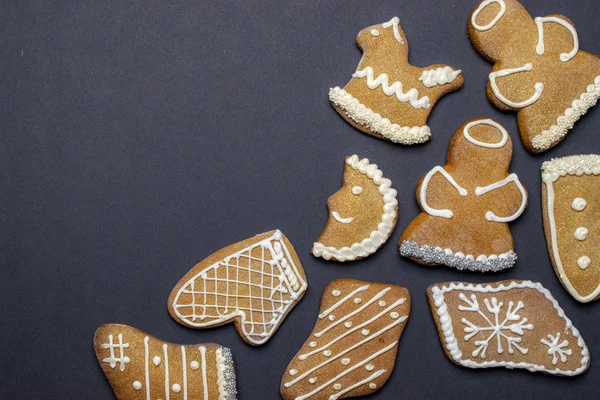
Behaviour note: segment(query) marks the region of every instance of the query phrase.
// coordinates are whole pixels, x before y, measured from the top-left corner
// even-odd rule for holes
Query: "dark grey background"
[[[93,331],[103,322],[127,323],[160,338],[179,343],[217,342],[232,349],[237,365],[241,399],[278,399],[282,372],[312,329],[324,285],[335,278],[348,277],[405,285],[412,293],[412,313],[400,344],[396,370],[375,399],[419,398],[590,398],[600,379],[600,367],[595,364],[600,342],[600,304],[580,305],[563,290],[552,269],[542,229],[539,166],[552,157],[600,150],[600,110],[594,108],[556,149],[536,157],[528,154],[518,139],[515,115],[500,113],[489,104],[483,92],[491,66],[473,50],[466,32],[467,16],[478,1],[266,1],[221,2],[137,0],[133,1],[5,1],[0,2],[1,208],[0,397],[8,399],[111,399],[113,394],[96,361],[92,346]],[[510,131],[515,149],[511,172],[517,172],[530,194],[530,204],[524,215],[512,225],[519,261],[511,271],[486,275],[420,266],[399,257],[396,241],[418,210],[413,191],[418,179],[435,165],[443,164],[450,137],[465,120],[481,116],[493,117]],[[454,366],[444,355],[426,302],[425,287],[447,279],[486,282],[512,278],[537,280],[550,289],[584,337],[592,353],[592,368],[581,377],[569,379],[501,369],[481,371]],[[166,312],[166,299],[175,283],[198,261],[224,246],[277,227],[287,234],[299,253],[310,282],[308,293],[267,344],[255,349],[241,341],[232,325],[198,332],[177,324]],[[464,89],[442,99],[430,115],[433,141],[420,147],[401,147],[362,134],[342,120],[328,103],[328,88],[346,83],[362,55],[353,41],[361,28],[399,16],[411,47],[411,63],[423,66],[442,62],[464,70]],[[344,157],[356,153],[377,163],[399,191],[400,215],[398,226],[387,245],[364,261],[340,265],[316,259],[308,252],[327,219],[326,199],[341,185]],[[583,50],[600,54],[597,2],[593,1],[528,1],[526,5],[533,16],[563,13],[576,22]]]

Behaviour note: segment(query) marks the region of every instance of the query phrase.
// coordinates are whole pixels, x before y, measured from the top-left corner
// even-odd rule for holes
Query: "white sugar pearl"
[[[175,393],[179,393],[181,390],[181,386],[178,384],[173,384],[172,387],[172,391]]]
[[[142,386],[141,382],[139,381],[134,381],[133,384],[133,388],[137,391],[141,390]]]
[[[190,364],[191,369],[194,370],[198,370],[199,367],[199,363],[196,361],[192,361]]]

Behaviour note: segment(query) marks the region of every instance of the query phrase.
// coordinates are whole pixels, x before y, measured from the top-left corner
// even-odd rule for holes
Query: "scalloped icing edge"
[[[381,135],[385,138],[395,143],[409,145],[425,143],[431,139],[431,130],[427,125],[423,126],[407,127],[396,124],[367,107],[345,90],[338,87],[330,88],[329,94],[329,98],[332,103],[342,109],[346,114],[350,118],[358,124],[365,126],[373,132]]]
[[[434,305],[437,310],[436,314],[439,318],[440,330],[444,337],[445,346],[454,361],[462,366],[470,368],[487,368],[498,367],[526,369],[532,372],[542,371],[554,375],[574,376],[583,373],[588,368],[590,359],[589,350],[579,332],[573,325],[551,293],[540,284],[529,281],[511,281],[509,285],[490,283],[492,284],[466,284],[459,282],[453,282],[446,284],[437,284],[430,288]],[[518,363],[503,361],[488,361],[480,363],[469,359],[464,359],[457,343],[457,338],[453,330],[452,319],[448,312],[447,305],[444,299],[444,294],[456,290],[473,291],[483,293],[492,293],[510,290],[514,288],[532,288],[543,294],[552,304],[560,317],[567,323],[565,329],[570,329],[573,337],[577,338],[577,344],[581,350],[581,366],[575,370],[562,370],[558,368],[552,370],[540,365],[523,362]]]
[[[590,154],[588,155],[577,155],[551,159],[551,160],[543,163],[541,168],[544,181],[548,181],[551,180],[553,182],[557,180],[562,176],[571,175],[576,175],[580,176],[584,174],[589,175],[600,175],[600,155]]]

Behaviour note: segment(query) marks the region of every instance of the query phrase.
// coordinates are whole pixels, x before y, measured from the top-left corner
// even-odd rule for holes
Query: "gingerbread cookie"
[[[454,134],[449,147],[446,167],[436,166],[417,184],[416,197],[422,211],[403,232],[399,242],[400,254],[426,265],[444,265],[463,270],[482,271],[498,271],[512,266],[516,260],[513,240],[508,224],[522,214],[527,204],[527,193],[515,173],[509,174],[508,169],[512,156],[512,145],[510,137],[504,127],[491,119],[476,119],[466,123]]]
[[[458,282],[439,283],[428,288],[427,293],[430,306],[444,350],[449,359],[459,365],[470,368],[481,368],[504,367],[510,369],[526,369],[530,371],[565,376],[574,376],[585,372],[590,364],[589,350],[580,334],[548,290],[539,283],[528,281],[503,281],[489,284],[474,284]]]
[[[369,395],[379,389],[389,379],[395,364],[398,343],[410,311],[410,297],[407,289],[399,286],[344,279],[339,279],[332,282],[326,287],[321,302],[320,312],[315,326],[307,340],[286,369],[281,382],[281,394],[285,400],[323,399],[338,399]]]
[[[426,124],[431,110],[440,97],[461,87],[463,83],[462,71],[445,65],[438,64],[423,68],[412,66],[408,60],[408,43],[398,20],[398,16],[385,23],[371,26],[360,31],[356,40],[363,54],[357,69],[349,83],[342,89],[338,87],[330,89],[329,96],[331,103],[341,116],[358,129],[368,134],[397,143],[408,145],[427,142],[431,137],[431,130]]]
[[[598,214],[600,202],[600,155],[580,155],[554,159],[542,164],[542,178],[544,185],[542,192],[544,219],[544,228],[550,254],[555,271],[565,289],[579,302],[590,302],[600,298],[600,218]]]
[[[264,233],[221,249],[196,265],[177,283],[168,300],[168,310],[172,317],[182,325],[193,328],[209,328],[234,322],[238,332],[246,342],[252,345],[261,345],[270,339],[287,315],[302,298],[307,288],[306,276],[299,259],[290,241],[280,230]]]
[[[545,151],[557,145],[587,110],[595,105],[600,95],[600,59],[594,55],[579,50],[578,36],[572,21],[561,15],[533,18],[517,0],[484,0],[471,14],[468,26],[469,35],[477,51],[484,57],[494,63],[487,90],[490,101],[500,109],[517,112],[521,137],[524,144],[531,152],[537,153]]]
[[[235,369],[230,350],[217,344],[179,345],[163,341],[132,327],[119,324],[106,324],[99,327],[94,336],[94,347],[98,361],[114,392],[117,399],[127,400],[132,399],[207,399],[233,400],[237,398]]]
[[[383,173],[375,164],[371,164],[368,159],[361,159],[356,155],[346,158],[343,187],[328,199],[328,207],[330,214],[327,224],[312,248],[312,254],[322,258],[341,262],[357,260],[366,257],[375,252],[385,243],[392,233],[396,225],[398,212],[397,191],[391,187],[392,183],[389,179],[383,177]]]

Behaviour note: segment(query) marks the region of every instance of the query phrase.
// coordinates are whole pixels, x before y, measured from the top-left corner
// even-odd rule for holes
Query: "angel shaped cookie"
[[[506,129],[491,119],[477,119],[465,123],[454,135],[449,146],[447,166],[435,166],[417,185],[416,196],[422,211],[403,232],[399,242],[400,254],[426,265],[442,265],[475,271],[498,271],[512,266],[516,260],[513,240],[508,224],[522,214],[527,204],[527,193],[516,174],[509,174],[508,170],[512,155],[512,144]]]
[[[494,63],[487,88],[487,95],[491,102],[500,109],[517,112],[521,137],[524,144],[531,152],[538,153],[552,148],[565,138],[568,132],[587,110],[595,105],[600,95],[600,59],[594,55],[579,50],[579,41],[576,29],[569,19],[560,15],[532,18],[524,7],[516,0],[485,0],[470,15],[468,31],[474,46],[482,56]]]
[[[461,71],[445,65],[434,65],[425,68],[415,67],[408,62],[408,43],[399,22],[398,16],[387,22],[368,27],[359,32],[356,40],[358,45],[363,52],[363,56],[356,71],[347,85],[343,88],[337,87],[330,89],[329,96],[332,105],[347,121],[358,129],[368,134],[397,143],[408,145],[427,142],[431,137],[431,130],[426,124],[432,108],[441,96],[462,87],[463,81]]]

